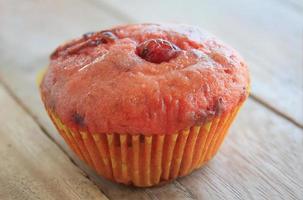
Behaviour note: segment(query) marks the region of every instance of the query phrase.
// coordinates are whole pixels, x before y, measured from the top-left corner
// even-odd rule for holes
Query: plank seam
[[[193,200],[197,200],[198,199],[196,195],[194,194],[183,185],[180,181],[176,180],[175,182],[175,186],[179,188],[181,189],[179,190],[185,191],[189,196],[187,197]]]
[[[249,97],[249,98],[253,100],[259,104],[266,108],[272,112],[285,119],[290,122],[294,125],[301,129],[303,129],[303,125],[292,117],[287,115],[265,101],[254,94],[251,93]]]
[[[153,193],[150,189],[149,189],[148,189],[144,191],[151,199],[152,200],[161,200],[154,194]]]

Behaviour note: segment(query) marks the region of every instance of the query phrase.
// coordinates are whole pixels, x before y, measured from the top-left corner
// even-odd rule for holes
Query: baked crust
[[[56,113],[63,123],[75,130],[86,130],[92,133],[96,132],[100,133],[157,134],[170,134],[200,124],[213,117],[229,111],[246,99],[248,95],[249,76],[247,66],[237,52],[214,37],[196,27],[184,25],[158,24],[137,24],[116,27],[105,32],[110,35],[107,41],[102,41],[104,32],[89,33],[80,38],[68,42],[57,48],[51,56],[50,64],[40,86],[43,99],[46,107]],[[166,62],[156,63],[148,62],[137,55],[136,48],[140,43],[150,39],[160,39],[168,40],[181,49],[177,56]]]

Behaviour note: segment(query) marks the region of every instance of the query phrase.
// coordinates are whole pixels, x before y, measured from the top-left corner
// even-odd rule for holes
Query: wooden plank
[[[116,18],[109,13],[105,14],[101,9],[79,1],[73,1],[73,6],[61,10],[56,7],[57,3],[43,2],[37,2],[27,5],[36,12],[29,15],[22,8],[22,3],[18,5],[19,11],[13,14],[20,18],[18,23],[32,24],[32,30],[26,27],[12,26],[7,21],[4,25],[0,23],[1,29],[9,29],[8,33],[0,33],[1,46],[0,53],[0,78],[25,107],[50,135],[89,176],[110,199],[214,199],[224,198],[229,199],[245,197],[259,199],[258,197],[265,199],[268,195],[272,195],[274,199],[279,199],[281,191],[285,193],[281,196],[298,200],[302,195],[302,175],[298,172],[302,171],[302,131],[253,101],[249,101],[234,127],[223,148],[212,162],[204,168],[189,176],[164,186],[150,189],[138,189],[112,183],[99,177],[78,160],[74,156],[61,139],[46,115],[39,98],[38,90],[35,84],[35,77],[39,69],[47,64],[47,56],[51,48],[61,39],[72,36],[76,33],[85,32],[81,29],[96,26],[89,23],[92,14],[107,23],[115,23]],[[78,13],[77,6],[85,10],[88,16],[84,15],[77,24],[73,23]],[[52,12],[44,17],[45,10],[38,10],[42,5],[46,4],[46,8]],[[35,27],[50,20],[45,30]],[[67,29],[57,32],[59,27],[64,27],[64,23],[70,26],[71,30]],[[63,7],[72,3],[65,0],[65,3],[58,2]],[[0,11],[0,22],[4,22],[10,18],[4,20]],[[41,39],[43,45],[36,43],[37,37]],[[17,37],[20,32],[24,33],[22,39]],[[8,15],[13,19],[13,15],[9,12],[2,15]],[[288,158],[287,163],[283,162],[284,158]],[[28,38],[26,42],[22,42],[23,38]],[[265,193],[264,189],[273,189]],[[5,10],[12,11],[7,6]],[[263,176],[268,173],[270,177]],[[33,33],[36,37],[30,37]],[[251,148],[246,147],[251,144]],[[97,23],[97,20],[92,22]]]
[[[0,103],[1,107],[0,118],[1,123],[0,130],[0,199],[4,200],[8,199],[13,200],[22,199],[94,199],[103,200],[107,199],[91,181],[84,177],[82,172],[74,165],[70,161],[68,157],[48,138],[45,135],[34,121],[8,94],[0,84]]]
[[[257,1],[253,0],[243,1],[239,0],[225,1],[201,1],[191,0],[181,3],[174,0],[169,0],[164,3],[160,0],[148,1],[141,1],[131,0],[124,4],[122,0],[103,1],[105,0],[92,0],[102,5],[106,5],[119,13],[129,16],[130,20],[134,22],[149,22],[153,21],[166,22],[178,22],[198,25],[213,33],[237,49],[244,57],[248,62],[252,76],[252,94],[260,101],[271,106],[275,110],[279,113],[283,113],[288,118],[303,127],[303,51],[302,47],[303,41],[302,33],[303,27],[303,12],[298,12],[298,3],[291,3],[295,6],[288,5],[288,1]]]

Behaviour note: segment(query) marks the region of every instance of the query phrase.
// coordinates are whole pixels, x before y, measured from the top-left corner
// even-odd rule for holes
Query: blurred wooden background
[[[86,0],[0,0],[0,176],[0,199],[133,199],[246,199],[303,199],[303,44],[303,0],[270,0],[266,1],[256,0],[205,1],[193,0],[182,1],[172,0],[165,1],[157,0],[150,1],[134,0]],[[116,184],[99,177],[74,156],[59,136],[47,116],[42,106],[35,81],[38,71],[48,65],[48,56],[57,45],[68,39],[77,37],[88,31],[101,30],[114,25],[139,22],[172,22],[194,24],[206,29],[237,49],[248,62],[252,77],[252,94],[231,129],[228,137],[217,156],[207,165],[189,176],[179,179],[170,184],[155,188],[139,189]]]

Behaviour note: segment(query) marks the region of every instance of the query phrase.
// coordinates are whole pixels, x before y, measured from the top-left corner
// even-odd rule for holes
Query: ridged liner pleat
[[[238,111],[240,106],[231,111],[204,123],[203,125],[191,127],[173,134],[149,135],[138,135],[110,133],[106,134],[102,133],[98,133],[76,132],[71,130],[61,122],[61,120],[52,112],[48,112],[52,120],[65,141],[78,156],[91,167],[95,169],[100,175],[117,182],[127,184],[132,184],[136,186],[143,187],[151,186],[177,178],[177,177],[186,175],[198,168],[213,157],[221,145],[232,122]]]

